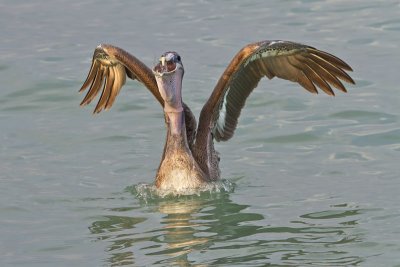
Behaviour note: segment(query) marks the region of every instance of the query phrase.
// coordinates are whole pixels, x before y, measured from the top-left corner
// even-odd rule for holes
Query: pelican
[[[97,113],[111,108],[127,77],[140,82],[151,92],[163,109],[167,132],[166,140],[162,157],[155,179],[155,185],[158,189],[174,192],[179,194],[190,190],[197,189],[207,184],[217,181],[220,177],[219,156],[214,147],[214,141],[228,141],[234,134],[240,114],[250,93],[256,88],[261,78],[265,76],[269,79],[276,77],[298,83],[311,93],[318,94],[317,87],[329,95],[334,95],[333,87],[343,92],[348,92],[341,81],[354,84],[353,79],[345,72],[353,70],[347,63],[333,55],[310,46],[290,41],[276,40],[272,41],[262,41],[246,45],[235,55],[223,73],[201,111],[198,122],[188,106],[182,101],[182,82],[184,71],[181,57],[178,53],[170,51],[163,53],[156,65],[151,69],[133,55],[118,47],[104,43],[95,48],[90,70],[86,80],[79,91],[89,89],[80,106],[88,105],[101,90],[101,94],[93,113]]]

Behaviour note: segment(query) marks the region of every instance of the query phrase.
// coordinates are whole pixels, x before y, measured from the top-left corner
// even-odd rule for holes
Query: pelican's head
[[[156,77],[159,76],[170,75],[175,73],[181,71],[183,76],[183,66],[181,60],[181,58],[178,53],[174,52],[165,52],[160,58],[158,63],[157,63],[153,69],[153,73],[154,73]]]
[[[184,75],[184,69],[181,61],[181,57],[175,52],[166,52],[161,56],[159,61],[152,70],[155,76],[160,93],[165,102],[164,108],[166,112],[175,112],[182,111],[182,100],[181,96],[183,73]]]

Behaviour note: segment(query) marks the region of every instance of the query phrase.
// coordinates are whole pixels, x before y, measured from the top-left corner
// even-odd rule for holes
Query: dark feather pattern
[[[334,95],[333,87],[345,93],[346,89],[339,80],[354,84],[353,79],[344,71],[352,71],[351,67],[342,60],[333,55],[309,46],[297,43],[285,41],[264,41],[245,46],[234,58],[221,77],[211,96],[203,108],[199,121],[199,126],[198,131],[200,135],[204,134],[204,126],[209,125],[213,130],[213,136],[218,141],[225,141],[230,139],[233,135],[237,125],[239,116],[247,98],[257,85],[261,78],[265,76],[271,79],[276,76],[276,77],[295,82],[299,84],[311,93],[318,93],[318,88],[329,95]],[[211,112],[211,116],[206,114]]]

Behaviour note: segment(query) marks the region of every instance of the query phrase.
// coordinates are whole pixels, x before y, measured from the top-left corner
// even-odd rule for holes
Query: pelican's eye
[[[181,58],[178,54],[177,59],[177,61],[181,61]]]

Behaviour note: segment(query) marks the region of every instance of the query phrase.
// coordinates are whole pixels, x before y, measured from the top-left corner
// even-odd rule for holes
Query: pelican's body
[[[184,71],[180,56],[175,52],[167,52],[162,55],[159,61],[152,70],[132,55],[117,47],[109,45],[100,45],[95,50],[91,68],[87,78],[80,91],[91,86],[81,105],[89,104],[101,89],[103,91],[95,109],[95,113],[111,107],[117,95],[124,84],[127,76],[143,83],[155,97],[163,108],[167,127],[167,137],[161,162],[157,172],[155,185],[160,189],[180,194],[200,187],[220,178],[219,157],[214,148],[214,140],[221,141],[229,140],[233,135],[241,111],[247,98],[262,77],[266,76],[270,79],[276,76],[285,79],[297,82],[310,92],[317,93],[316,85],[329,95],[334,95],[331,85],[340,90],[347,92],[340,80],[355,84],[353,80],[344,70],[351,71],[351,67],[335,56],[306,45],[284,41],[264,41],[247,45],[238,52],[222,75],[208,100],[201,111],[198,126],[194,116],[189,108],[182,100],[182,82]]]

